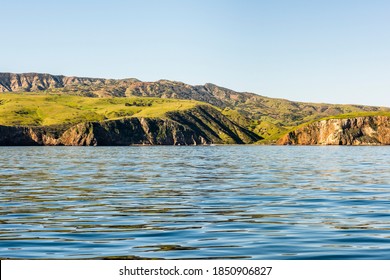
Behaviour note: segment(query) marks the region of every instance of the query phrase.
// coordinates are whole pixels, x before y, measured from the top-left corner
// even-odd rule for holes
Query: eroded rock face
[[[368,117],[360,117],[341,119],[332,119],[315,122],[291,132],[279,139],[277,143],[281,145],[363,145],[390,145],[390,117],[384,116],[370,116]]]
[[[35,73],[16,74],[12,73],[0,73],[0,92],[7,92],[30,91],[36,91],[45,90],[51,88],[62,88],[66,86],[77,85],[100,85],[109,84],[110,80],[94,78],[90,78],[68,77],[60,75],[41,74]]]
[[[232,122],[216,110],[208,106],[199,106],[187,111],[177,112],[171,112],[167,118],[129,118],[117,120],[112,120],[100,122],[86,122],[71,126],[29,127],[18,127],[0,126],[0,145],[6,145],[10,146],[19,145],[61,145],[72,146],[119,145],[123,146],[130,145],[187,145],[222,144],[243,144],[258,141],[260,137]]]

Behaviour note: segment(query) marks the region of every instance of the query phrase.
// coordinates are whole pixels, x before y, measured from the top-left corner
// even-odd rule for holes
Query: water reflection
[[[274,259],[390,259],[390,149],[386,147],[268,147],[246,146],[218,146],[212,147],[40,147],[0,147],[0,258],[24,258],[65,259],[69,258],[184,259],[222,259],[235,258]]]

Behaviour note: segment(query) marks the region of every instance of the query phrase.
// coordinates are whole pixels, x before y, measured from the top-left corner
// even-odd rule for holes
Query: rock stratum
[[[318,121],[304,126],[290,132],[280,139],[278,140],[277,144],[284,145],[390,145],[390,116],[366,116],[364,117],[359,117],[339,119],[331,119]]]
[[[246,129],[239,126],[228,119],[215,109],[209,106],[198,106],[190,110],[178,112],[170,112],[166,118],[126,118],[96,122],[84,122],[74,125],[32,126],[0,126],[0,145],[14,146],[47,145],[82,146],[149,145],[196,145],[219,144],[246,144],[256,142],[262,138]]]

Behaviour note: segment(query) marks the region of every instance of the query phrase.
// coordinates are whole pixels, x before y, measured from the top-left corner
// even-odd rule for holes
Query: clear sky
[[[146,81],[165,79],[180,81],[191,84],[202,84],[209,82],[236,90],[254,92],[262,95],[300,101],[368,104],[390,106],[390,1],[384,0],[180,0],[92,0],[43,1],[0,0],[1,13],[0,18],[0,72],[39,72],[79,76],[114,78],[134,77]]]

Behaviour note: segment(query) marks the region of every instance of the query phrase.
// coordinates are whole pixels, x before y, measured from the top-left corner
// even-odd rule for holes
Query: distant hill
[[[197,101],[143,97],[117,98],[94,98],[66,95],[56,95],[25,93],[18,94],[12,93],[0,94],[0,145],[144,145],[194,145],[217,144],[244,144],[253,143],[261,139],[258,135],[238,125],[222,114],[220,110],[211,105]]]
[[[389,111],[390,108],[358,105],[342,105],[315,103],[296,102],[283,99],[271,98],[247,92],[238,92],[209,83],[202,85],[193,86],[180,82],[161,80],[154,82],[144,82],[133,78],[116,80],[112,79],[69,77],[58,75],[31,73],[24,74],[0,73],[0,92],[42,92],[52,94],[64,94],[91,97],[146,97],[169,98],[202,101],[221,108],[223,114],[239,125],[247,128],[264,138],[275,139],[293,127],[311,121],[326,117],[342,114],[365,112],[372,112]]]

